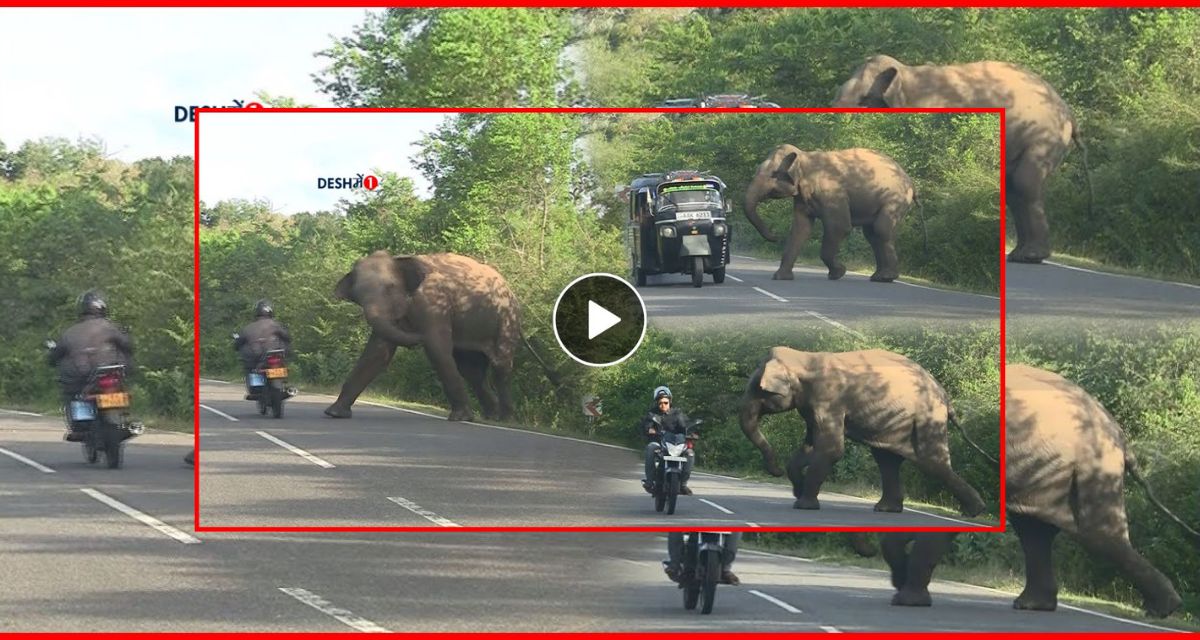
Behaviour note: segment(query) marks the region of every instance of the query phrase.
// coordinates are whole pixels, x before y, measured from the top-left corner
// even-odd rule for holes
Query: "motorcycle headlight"
[[[686,448],[686,443],[682,443],[678,444],[668,444],[667,447],[668,455],[673,456],[683,456]]]
[[[713,235],[716,237],[721,237],[725,236],[728,230],[726,225],[722,223],[715,223],[713,226]]]
[[[671,225],[663,225],[660,229],[660,235],[665,238],[673,238],[677,236],[676,229]]]

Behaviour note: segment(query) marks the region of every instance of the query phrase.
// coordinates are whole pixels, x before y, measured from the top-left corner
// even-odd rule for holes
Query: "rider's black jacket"
[[[59,381],[65,394],[73,395],[81,391],[91,373],[97,367],[118,364],[127,366],[127,373],[131,373],[133,346],[130,337],[112,322],[102,317],[86,316],[67,329],[48,354],[48,363],[57,369]]]
[[[234,349],[240,354],[244,367],[248,370],[256,366],[260,358],[266,351],[274,349],[285,349],[290,357],[290,334],[284,326],[271,318],[264,317],[257,319],[244,327],[234,342]]]
[[[664,413],[659,411],[655,405],[643,418],[640,424],[641,434],[648,439],[657,439],[656,435],[652,436],[647,432],[651,427],[672,433],[685,433],[688,422],[687,416],[680,409],[673,407]],[[655,425],[653,420],[655,416],[659,417],[660,425]]]

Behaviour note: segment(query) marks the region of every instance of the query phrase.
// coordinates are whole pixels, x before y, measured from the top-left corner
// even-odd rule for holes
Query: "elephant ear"
[[[777,395],[790,395],[792,391],[795,377],[789,369],[775,358],[770,358],[764,365],[759,385],[762,390]]]
[[[398,275],[402,282],[407,293],[411,294],[416,291],[427,276],[428,272],[425,266],[420,259],[414,256],[398,256],[394,260]]]
[[[355,280],[355,272],[351,271],[341,278],[335,287],[334,292],[334,299],[341,300],[354,301],[353,288]]]
[[[885,69],[878,74],[868,91],[864,101],[864,106],[876,108],[903,107],[905,103],[902,91],[902,85],[898,67],[892,66]]]
[[[793,185],[797,183],[797,176],[795,175],[798,171],[796,164],[797,156],[797,152],[790,152],[783,157],[774,173],[776,179]]]

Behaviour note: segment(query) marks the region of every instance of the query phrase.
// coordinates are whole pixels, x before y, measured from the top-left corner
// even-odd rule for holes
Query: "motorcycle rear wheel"
[[[672,473],[667,477],[666,490],[667,514],[672,515],[675,513],[677,500],[680,488],[680,480],[678,474]]]
[[[700,592],[701,614],[710,614],[715,602],[715,590],[720,578],[721,568],[721,559],[720,554],[708,550],[704,555],[702,562],[704,567]]]
[[[268,388],[270,399],[270,407],[273,418],[280,419],[283,414],[283,401],[285,392],[282,387],[282,382],[275,384],[274,383]]]

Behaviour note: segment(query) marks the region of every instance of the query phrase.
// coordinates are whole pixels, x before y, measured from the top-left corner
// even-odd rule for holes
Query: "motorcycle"
[[[666,509],[668,516],[675,513],[677,500],[682,482],[682,472],[687,460],[687,452],[693,448],[697,429],[704,421],[697,420],[687,427],[685,433],[667,432],[662,431],[660,418],[656,415],[653,420],[658,428],[656,429],[659,445],[655,458],[655,469],[651,493],[655,501],[655,511],[660,512]]]
[[[109,469],[119,468],[123,461],[123,449],[125,441],[144,433],[144,425],[130,419],[129,411],[131,400],[126,381],[126,369],[124,365],[108,365],[94,368],[83,388],[66,406],[66,419],[72,433],[71,441],[81,441],[85,458],[88,463],[96,464],[102,451]],[[48,341],[44,344],[49,350],[55,347],[54,341]]]
[[[685,541],[682,572],[679,578],[679,586],[683,591],[683,603],[686,610],[694,610],[699,604],[702,615],[711,613],[715,600],[715,589],[720,580],[725,549],[727,532],[692,532],[685,535]]]
[[[260,415],[266,415],[269,410],[274,418],[281,418],[283,413],[283,401],[296,395],[295,389],[287,386],[288,372],[285,359],[286,351],[282,349],[272,349],[264,352],[254,369],[247,374],[247,386],[251,395],[255,397]],[[235,340],[238,334],[234,334]]]

